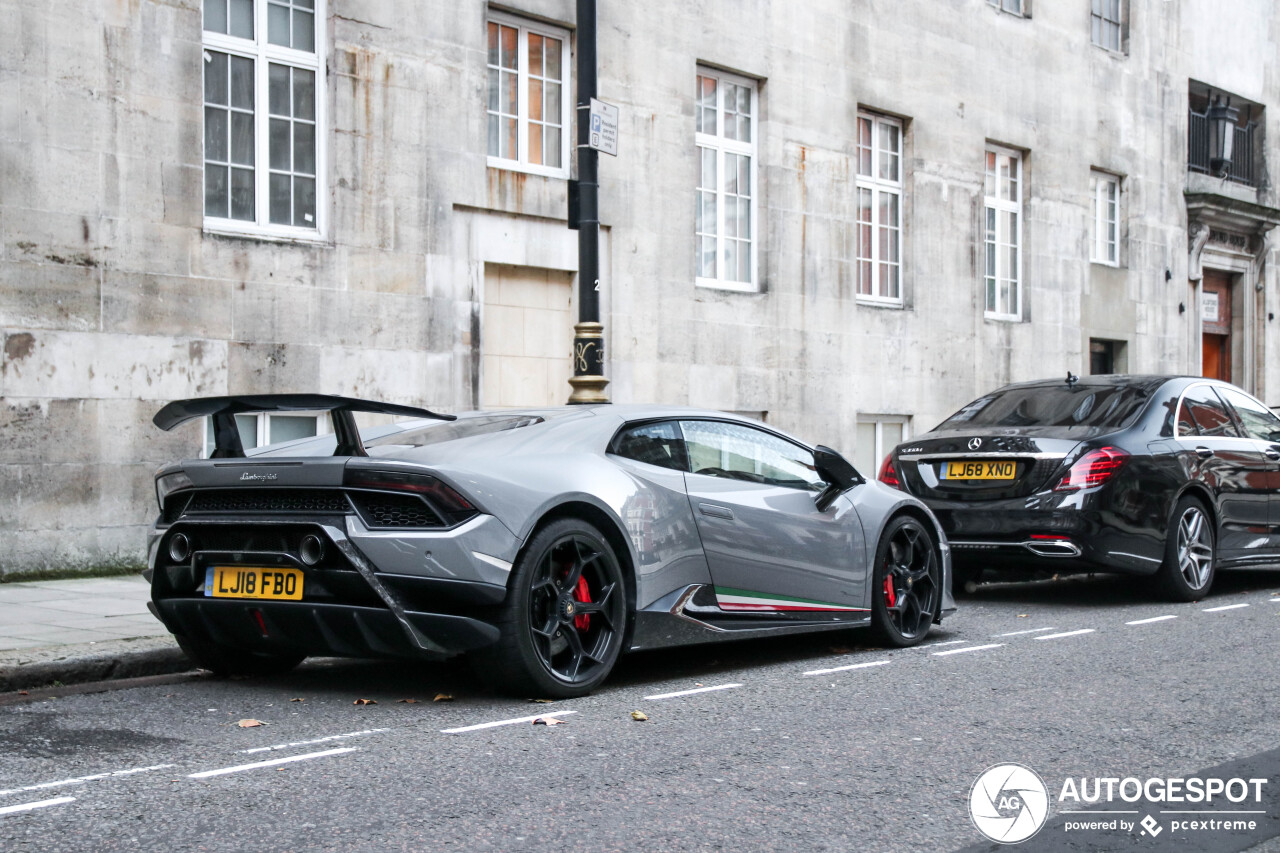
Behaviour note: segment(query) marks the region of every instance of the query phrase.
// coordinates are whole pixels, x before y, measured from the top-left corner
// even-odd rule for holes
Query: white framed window
[[[1019,321],[1022,313],[1021,250],[1022,216],[1022,155],[1014,150],[990,146],[985,153],[984,225],[985,261],[985,313],[988,318]]]
[[[756,82],[736,75],[699,68],[697,78],[695,143],[699,161],[695,224],[696,284],[703,286],[743,291],[758,291],[757,264],[757,188],[758,88]]]
[[[262,446],[316,436],[330,431],[327,427],[329,420],[325,415],[298,413],[281,414],[275,413],[250,413],[235,415],[242,446],[246,451]],[[209,458],[215,447],[215,442],[212,418],[205,418],[203,458]]]
[[[569,37],[566,30],[490,11],[487,23],[487,152],[489,165],[552,177],[569,177],[571,108],[568,78],[570,66]]]
[[[859,473],[870,480],[877,477],[883,459],[895,446],[910,438],[910,417],[901,415],[859,415],[856,427],[854,463]]]
[[[900,305],[902,301],[902,201],[903,189],[902,166],[903,128],[899,120],[867,113],[858,113],[857,222],[857,295],[860,300]]]
[[[1024,16],[1027,12],[1026,8],[1026,0],[986,0],[989,4],[1003,11],[1020,16]]]
[[[1091,39],[1093,44],[1105,49],[1118,52],[1122,50],[1123,40],[1122,0],[1092,0],[1091,17]]]
[[[1091,258],[1092,262],[1113,266],[1119,266],[1119,225],[1120,179],[1116,175],[1094,170],[1090,174],[1090,188],[1092,199],[1091,238]]]
[[[322,51],[325,0],[203,0],[204,222],[206,230],[250,236],[311,240],[323,238],[326,189],[322,166],[325,161],[325,87]]]

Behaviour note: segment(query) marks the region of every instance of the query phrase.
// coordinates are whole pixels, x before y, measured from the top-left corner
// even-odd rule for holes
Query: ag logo
[[[1041,776],[1022,764],[997,764],[984,771],[975,782],[970,792],[969,807],[971,818],[976,828],[985,836],[993,841],[1009,844],[1019,843],[1035,835],[1045,823],[1048,812],[1048,793]]]

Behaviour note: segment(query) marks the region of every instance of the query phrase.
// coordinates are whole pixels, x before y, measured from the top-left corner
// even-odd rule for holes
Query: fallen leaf
[[[239,720],[237,725],[241,728],[250,728],[268,725],[262,721],[255,719],[247,718]]]
[[[291,701],[289,702],[303,702],[306,700],[303,698],[293,698],[289,700]]]
[[[538,717],[532,721],[532,725],[540,725],[553,726],[565,724],[565,721],[554,717]]]
[[[397,700],[397,703],[414,704],[420,702],[415,698],[405,698]]]
[[[18,694],[24,696],[29,695],[29,691],[22,690],[24,691],[18,691]]]
[[[699,682],[698,682],[694,684],[696,685],[694,686],[700,687],[704,686],[703,683]]]
[[[552,700],[541,698],[532,698],[527,701],[531,703],[542,704],[551,704],[555,702]]]
[[[1025,614],[1019,614],[1018,613],[1017,618],[1028,618],[1028,614],[1023,613]]]
[[[378,701],[371,699],[364,699],[363,698],[354,700],[353,705],[376,705]]]
[[[638,721],[646,721],[649,719],[646,714],[638,710],[633,710],[630,715],[633,720]]]
[[[832,654],[843,655],[848,654],[852,651],[849,648],[841,646],[834,646],[829,648],[829,652]]]
[[[433,702],[452,702],[454,699],[453,695],[449,694],[442,693],[438,693],[434,696]]]

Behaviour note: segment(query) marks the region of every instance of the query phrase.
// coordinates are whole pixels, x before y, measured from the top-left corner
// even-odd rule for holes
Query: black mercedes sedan
[[[1265,405],[1230,383],[1197,377],[1118,375],[1076,377],[1068,373],[1066,379],[1011,384],[972,401],[932,430],[896,447],[884,460],[878,479],[922,498],[940,520],[952,547],[956,587],[971,586],[988,567],[1019,575],[1100,571],[1153,576],[1165,594],[1176,600],[1193,601],[1207,594],[1217,569],[1280,564],[1280,419]]]

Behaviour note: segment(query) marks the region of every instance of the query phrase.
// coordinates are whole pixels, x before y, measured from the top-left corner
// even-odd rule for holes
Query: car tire
[[[196,666],[210,671],[219,676],[244,676],[275,675],[287,673],[300,664],[307,656],[300,654],[266,653],[245,651],[207,640],[198,639],[175,633],[175,639],[179,647]]]
[[[1204,504],[1196,497],[1184,496],[1176,504],[1167,529],[1164,560],[1157,576],[1162,592],[1171,600],[1186,602],[1198,600],[1207,594],[1213,582],[1216,562],[1216,536],[1212,519]]]
[[[872,575],[872,626],[876,634],[890,646],[905,647],[916,645],[924,639],[937,615],[941,604],[941,565],[934,535],[925,524],[914,516],[902,515],[890,521],[881,536],[876,552]]]
[[[587,694],[606,680],[621,651],[627,620],[627,596],[621,566],[606,537],[591,523],[575,518],[562,518],[545,525],[532,536],[515,562],[505,601],[494,620],[501,633],[497,644],[472,652],[469,658],[478,676],[498,692],[537,698],[572,698]]]

